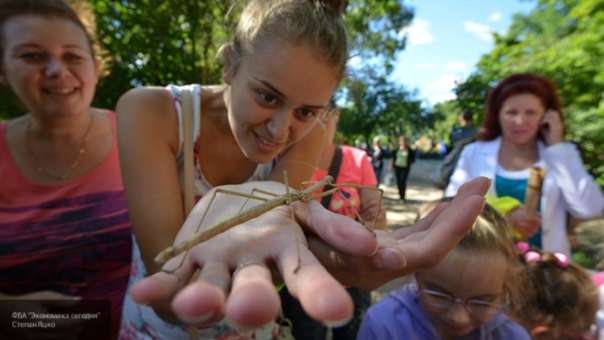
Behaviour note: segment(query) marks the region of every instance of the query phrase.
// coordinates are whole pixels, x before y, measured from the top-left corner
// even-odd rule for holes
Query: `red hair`
[[[521,94],[531,94],[539,98],[544,108],[558,111],[563,123],[564,119],[561,108],[561,101],[555,84],[547,78],[539,75],[528,73],[516,73],[502,80],[495,88],[491,90],[488,96],[485,107],[485,115],[482,126],[478,134],[478,139],[483,140],[491,140],[501,135],[501,127],[499,121],[499,114],[504,102],[510,97]]]

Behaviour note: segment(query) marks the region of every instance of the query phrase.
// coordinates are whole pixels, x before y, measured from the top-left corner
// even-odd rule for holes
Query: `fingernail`
[[[322,322],[326,327],[333,328],[341,327],[347,324],[351,321],[351,318],[346,318],[348,319],[340,320],[335,320],[331,321],[327,320],[322,321]]]
[[[211,311],[206,313],[205,313],[198,316],[192,316],[182,315],[181,317],[182,321],[183,321],[188,324],[194,324],[192,325],[202,324],[208,321],[213,318],[215,312]]]
[[[382,269],[401,269],[406,267],[407,263],[406,256],[402,253],[400,249],[388,248],[382,248],[379,252],[377,258],[378,263],[376,264]]]

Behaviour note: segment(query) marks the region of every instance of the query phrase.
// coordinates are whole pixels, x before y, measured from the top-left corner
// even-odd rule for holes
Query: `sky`
[[[411,89],[417,89],[419,98],[424,99],[429,106],[442,101],[454,98],[453,89],[456,81],[465,79],[473,70],[481,55],[489,52],[494,45],[490,32],[494,31],[506,33],[514,13],[528,13],[534,8],[536,1],[518,0],[405,0],[404,4],[413,8],[415,14],[412,24],[401,33],[407,35],[407,47],[398,57],[394,71],[391,75],[391,79]]]

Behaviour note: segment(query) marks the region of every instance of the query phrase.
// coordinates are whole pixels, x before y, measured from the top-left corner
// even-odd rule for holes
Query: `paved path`
[[[387,210],[387,216],[389,225],[395,228],[399,225],[404,225],[413,223],[417,217],[417,210],[421,204],[430,201],[436,200],[442,197],[442,191],[434,187],[430,178],[434,171],[440,167],[440,161],[432,160],[417,160],[412,167],[408,180],[406,196],[407,196],[407,201],[403,203],[399,199],[398,191],[395,184],[394,175],[390,173],[384,174],[384,183],[380,186],[384,191],[384,204]]]

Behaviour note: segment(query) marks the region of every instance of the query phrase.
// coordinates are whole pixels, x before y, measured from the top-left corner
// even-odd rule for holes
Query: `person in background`
[[[402,287],[385,297],[381,301],[370,308],[364,319],[358,336],[358,340],[397,339],[418,339],[429,340],[461,338],[466,339],[531,339],[523,327],[509,318],[503,311],[506,304],[512,307],[518,295],[518,290],[522,285],[522,280],[517,275],[519,264],[506,220],[487,204],[482,213],[454,250],[434,267],[419,271],[415,275],[415,282]],[[437,205],[435,203],[421,209],[429,212]]]
[[[406,192],[407,180],[410,170],[411,166],[415,160],[415,150],[408,144],[405,136],[399,136],[399,146],[393,152],[393,167],[395,174],[399,195],[399,199],[404,202],[406,199]]]
[[[505,78],[490,92],[486,104],[486,113],[477,142],[465,145],[445,193],[446,196],[455,195],[460,185],[476,176],[484,176],[493,179],[489,194],[498,197],[510,197],[519,201],[520,205],[510,207],[503,213],[517,231],[528,238],[530,244],[548,251],[559,252],[570,257],[570,245],[567,233],[567,212],[578,218],[590,218],[602,214],[604,207],[604,196],[598,185],[584,167],[579,151],[575,145],[566,141],[564,137],[564,121],[560,102],[555,85],[545,77],[529,73],[518,73]],[[523,204],[530,170],[534,166],[538,166],[546,171],[537,214],[528,211]]]
[[[381,183],[381,178],[385,154],[385,150],[381,144],[381,139],[379,136],[375,136],[373,139],[371,148],[369,150],[369,155],[378,183]]]
[[[466,110],[461,113],[458,117],[458,125],[453,128],[450,134],[450,139],[451,149],[455,147],[459,142],[470,139],[475,137],[477,130],[473,125],[472,118],[472,111]]]
[[[533,339],[589,339],[599,305],[599,292],[590,275],[583,269],[571,261],[568,256],[561,253],[543,252],[536,248],[531,248],[526,242],[516,244],[523,265],[524,275],[529,278],[529,283],[523,290],[522,306],[517,311],[514,316],[530,331]]]
[[[49,313],[65,305],[66,299],[75,308],[89,300],[103,300],[110,304],[111,327],[101,327],[115,339],[119,327],[121,308],[130,270],[131,231],[120,172],[114,112],[91,107],[102,66],[101,56],[93,35],[94,19],[89,8],[79,6],[77,11],[62,0],[0,0],[0,83],[10,88],[25,106],[27,113],[17,118],[0,123],[0,178],[4,179],[0,189],[0,293],[1,299],[32,300],[39,303],[34,312]],[[53,329],[27,329],[28,336],[35,338],[51,335],[59,339],[75,335],[85,321],[72,320],[59,321]],[[12,334],[11,338],[22,338],[25,334]]]

